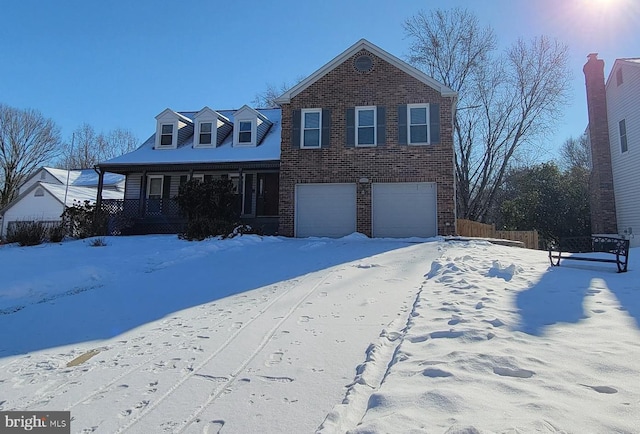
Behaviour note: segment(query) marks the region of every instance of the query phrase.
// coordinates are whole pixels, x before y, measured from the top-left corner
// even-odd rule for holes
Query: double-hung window
[[[619,130],[620,138],[621,152],[624,153],[628,151],[628,144],[627,139],[626,124],[625,119],[624,119],[619,122]]]
[[[161,134],[160,145],[163,146],[172,146],[173,144],[173,133],[174,125],[172,124],[162,124],[161,127]]]
[[[377,115],[375,106],[367,106],[363,107],[355,107],[355,142],[356,146],[376,146],[376,135]]]
[[[252,144],[252,121],[240,121],[239,123],[238,144]]]
[[[322,133],[322,109],[303,109],[301,115],[302,115],[301,136],[301,148],[320,148],[322,141],[321,135]]]
[[[212,122],[199,122],[199,145],[212,145]]]
[[[429,104],[413,104],[407,106],[408,114],[408,144],[426,144],[430,143],[429,130]]]

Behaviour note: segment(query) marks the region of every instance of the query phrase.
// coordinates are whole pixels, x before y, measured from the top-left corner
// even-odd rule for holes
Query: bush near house
[[[42,244],[46,238],[47,232],[47,228],[42,222],[36,221],[18,221],[8,230],[6,238],[7,243],[17,243],[21,246],[32,246]]]
[[[98,235],[106,235],[108,215],[105,213],[96,209],[96,205],[87,200],[82,203],[74,202],[74,205],[66,208],[62,215],[63,223],[67,235],[76,238],[82,239]]]
[[[187,218],[186,232],[179,234],[180,238],[191,240],[201,240],[214,236],[228,236],[239,224],[239,217],[237,200],[232,181],[224,179],[203,181],[191,180],[181,185],[178,194],[174,199],[178,204],[182,212]]]

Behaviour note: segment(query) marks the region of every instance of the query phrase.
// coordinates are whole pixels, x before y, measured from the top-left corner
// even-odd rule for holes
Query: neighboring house
[[[452,116],[457,96],[455,92],[378,47],[362,39],[276,100],[282,106],[282,138],[280,192],[280,234],[287,236],[341,236],[357,231],[373,237],[396,237],[450,235],[456,232],[453,130]]]
[[[640,236],[634,237],[634,231],[640,233],[640,182],[637,176],[637,169],[640,165],[640,58],[616,59],[606,82],[604,75],[604,63],[595,53],[589,55],[584,68],[587,91],[587,101],[589,109],[589,136],[592,152],[593,163],[591,190],[592,225],[594,233],[617,233],[631,237],[631,246],[640,246]]]
[[[297,237],[318,236],[338,237],[357,231],[373,237],[395,237],[449,235],[456,232],[453,130],[453,117],[457,96],[455,92],[369,42],[361,40],[277,99],[280,109],[255,109],[245,106],[236,111],[203,109],[198,112],[176,112],[168,109],[157,115],[156,132],[138,150],[99,164],[99,169],[126,175],[125,200],[118,213],[134,221],[129,233],[176,232],[184,222],[173,200],[181,184],[189,179],[226,178],[234,181],[239,197],[239,212],[244,222],[262,227],[265,232]]]
[[[190,179],[231,179],[238,194],[238,210],[244,222],[261,228],[267,233],[277,232],[280,140],[280,109],[254,109],[245,105],[238,110],[215,110],[205,107],[197,112],[177,112],[167,108],[156,117],[156,132],[135,151],[99,164],[99,169],[126,175],[124,203],[116,208],[122,217],[131,221],[130,226],[122,233],[175,233],[181,230],[184,220],[176,203],[173,199],[178,193],[180,185]]]
[[[26,221],[59,222],[65,206],[71,206],[78,202],[82,203],[86,200],[95,203],[98,190],[99,177],[97,172],[92,169],[74,170],[70,171],[46,167],[42,167],[27,179],[19,188],[17,197],[0,211],[1,222],[0,229],[0,238],[4,238],[13,222]],[[103,177],[103,190],[102,197],[112,199],[122,199],[124,191],[124,176],[107,172]]]

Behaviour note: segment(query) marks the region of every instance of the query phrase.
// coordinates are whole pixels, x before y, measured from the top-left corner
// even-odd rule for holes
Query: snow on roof
[[[76,186],[71,185],[67,188],[63,185],[59,185],[40,182],[39,185],[45,189],[62,203],[65,203],[65,192],[66,194],[66,204],[71,206],[75,202],[83,203],[86,199],[91,202],[95,202],[97,195],[97,188]],[[124,192],[120,191],[103,190],[102,195],[102,199],[124,199]]]
[[[257,109],[256,111],[262,114],[273,124],[259,145],[254,147],[233,147],[233,134],[229,134],[221,144],[214,148],[193,148],[193,136],[178,145],[178,149],[154,149],[155,143],[155,133],[150,137],[137,149],[129,153],[109,160],[99,164],[104,166],[129,164],[133,165],[154,164],[212,163],[248,162],[255,161],[278,161],[280,157],[281,133],[281,111],[278,107],[271,109]],[[216,111],[233,122],[235,110],[218,110]],[[198,111],[180,112],[182,116],[193,119]]]
[[[69,170],[46,167],[44,169],[66,186],[68,177],[69,185],[80,186],[98,186],[98,175],[96,171],[92,169]],[[103,185],[107,186],[119,184],[125,180],[125,176],[123,175],[107,172],[104,176]]]

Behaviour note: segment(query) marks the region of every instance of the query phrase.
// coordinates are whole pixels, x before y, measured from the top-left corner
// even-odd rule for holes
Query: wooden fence
[[[529,231],[496,231],[495,225],[489,224],[485,224],[464,219],[457,219],[457,231],[459,236],[471,237],[503,239],[522,242],[526,248],[533,249],[539,249],[539,239],[537,230]]]

